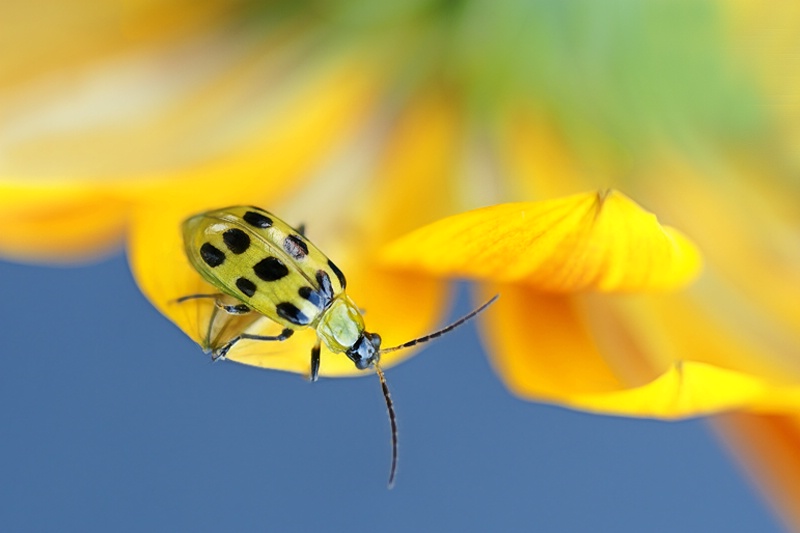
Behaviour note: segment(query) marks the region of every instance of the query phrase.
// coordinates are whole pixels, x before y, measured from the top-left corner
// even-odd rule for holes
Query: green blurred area
[[[634,1],[552,0],[417,0],[393,3],[382,3],[361,0],[337,2],[285,2],[257,4],[259,19],[275,22],[292,18],[316,29],[308,35],[324,48],[334,43],[384,54],[397,64],[395,88],[440,83],[463,98],[463,103],[481,117],[495,112],[497,107],[528,105],[549,114],[567,135],[579,141],[606,142],[609,148],[636,152],[650,142],[662,140],[691,144],[704,137],[740,141],[763,135],[765,121],[755,85],[737,65],[725,24],[724,6],[716,2],[681,0]]]

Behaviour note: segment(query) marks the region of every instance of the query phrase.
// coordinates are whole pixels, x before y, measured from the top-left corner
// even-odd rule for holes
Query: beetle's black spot
[[[308,247],[299,235],[289,235],[284,239],[283,246],[285,251],[296,260],[302,259],[308,255]]]
[[[241,277],[236,280],[236,285],[242,293],[249,297],[251,297],[255,294],[256,290],[256,286],[253,282],[246,278]]]
[[[243,220],[252,226],[260,229],[271,227],[273,223],[272,219],[260,213],[253,211],[247,211],[243,217]]]
[[[225,259],[225,254],[223,252],[207,242],[200,247],[200,254],[203,261],[211,267],[216,267],[222,264]]]
[[[315,306],[320,309],[325,309],[331,300],[324,295],[308,286],[298,288],[298,294],[303,298],[307,300]]]
[[[265,281],[276,281],[288,275],[289,271],[288,269],[280,259],[271,256],[262,260],[253,267],[255,274],[261,279]]]
[[[231,252],[238,255],[244,253],[249,248],[251,240],[249,236],[243,231],[236,228],[227,230],[223,234],[223,241]]]
[[[346,288],[346,280],[344,275],[342,271],[329,259],[327,264],[334,273],[338,279],[343,290]]]
[[[283,302],[276,305],[277,314],[293,324],[301,326],[307,325],[311,322],[310,318],[297,308],[294,304],[287,302]]]
[[[323,270],[319,270],[316,274],[316,278],[318,283],[319,283],[321,292],[328,300],[332,300],[334,295],[333,293],[333,289],[330,278],[327,273]]]

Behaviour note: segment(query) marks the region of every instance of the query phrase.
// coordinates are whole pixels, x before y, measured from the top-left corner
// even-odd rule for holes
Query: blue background
[[[400,463],[397,487],[386,491],[390,453],[388,424],[377,378],[326,380],[311,385],[298,376],[247,367],[228,362],[211,363],[198,348],[144,299],[131,280],[124,257],[117,255],[94,265],[77,268],[33,267],[0,262],[3,367],[0,373],[0,527],[4,531],[297,531],[304,530],[389,531],[710,531],[778,531],[779,525],[701,420],[669,423],[595,416],[520,401],[509,395],[491,371],[472,326],[461,328],[388,373],[400,423]],[[466,311],[466,298],[460,298],[455,313]]]

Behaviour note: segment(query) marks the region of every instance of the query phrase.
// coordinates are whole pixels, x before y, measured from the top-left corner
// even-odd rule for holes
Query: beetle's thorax
[[[345,294],[340,294],[331,304],[319,319],[316,327],[318,336],[332,352],[337,353],[345,352],[353,346],[359,340],[365,327],[363,319],[359,310],[353,301]]]

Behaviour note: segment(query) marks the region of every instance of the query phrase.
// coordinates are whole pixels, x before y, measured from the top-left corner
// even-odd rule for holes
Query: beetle
[[[182,225],[184,249],[191,266],[221,293],[188,295],[176,300],[180,302],[202,298],[212,299],[218,309],[233,315],[257,313],[282,326],[283,330],[277,336],[255,335],[241,331],[219,346],[210,348],[213,360],[224,359],[232,347],[242,340],[269,341],[283,341],[291,337],[296,329],[314,328],[318,337],[310,352],[310,378],[312,382],[318,379],[322,342],[332,353],[344,353],[360,370],[374,368],[380,380],[389,415],[392,432],[392,462],[389,480],[390,488],[394,483],[397,461],[397,427],[393,405],[380,360],[382,354],[411,347],[438,337],[454,329],[484,310],[496,300],[496,296],[468,314],[440,330],[393,347],[381,349],[381,335],[366,331],[362,313],[346,292],[346,279],[343,272],[305,236],[304,227],[294,228],[271,213],[254,206],[234,206],[200,213],[186,219]],[[209,323],[209,333],[213,325],[215,313]]]

